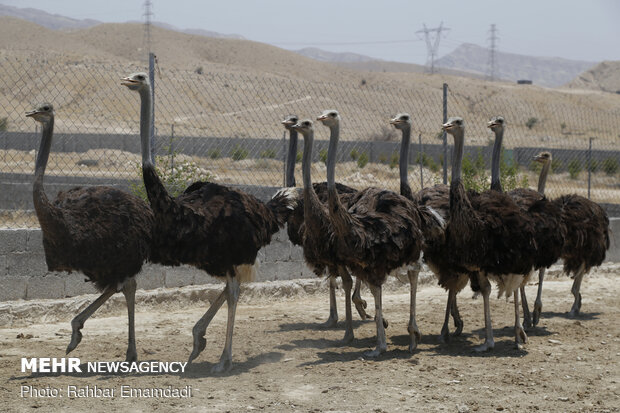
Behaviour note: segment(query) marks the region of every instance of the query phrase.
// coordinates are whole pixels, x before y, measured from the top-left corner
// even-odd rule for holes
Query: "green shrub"
[[[534,117],[530,117],[526,122],[525,125],[527,128],[531,130],[538,122],[538,118]]]
[[[519,171],[519,166],[513,159],[507,160],[503,147],[500,156],[500,181],[504,191],[509,191],[521,187],[528,187],[528,180],[527,175],[521,175]]]
[[[6,131],[8,130],[8,126],[9,122],[7,117],[2,117],[4,118],[0,118],[0,131]]]
[[[617,173],[620,166],[616,158],[606,158],[602,163],[602,169],[608,176],[612,176],[616,174]]]
[[[399,163],[399,154],[395,152],[394,152],[391,157],[389,167],[390,165],[390,169],[394,169]]]
[[[557,159],[552,159],[551,166],[551,172],[560,172],[563,167],[563,164],[561,160]]]
[[[542,168],[542,164],[539,162],[535,161],[531,161],[528,167],[529,170],[536,173],[540,173],[540,172]]]
[[[277,155],[276,150],[272,148],[264,150],[260,154],[260,158],[267,159],[275,159]]]
[[[249,152],[240,145],[236,145],[233,149],[231,153],[231,158],[235,161],[239,161],[247,158]]]
[[[567,168],[571,179],[577,179],[582,169],[582,166],[580,161],[576,159],[573,159],[568,163]]]
[[[319,151],[319,160],[325,164],[327,163],[328,150],[325,148],[324,148]]]
[[[298,151],[296,155],[295,160],[296,163],[300,163],[302,161],[303,153],[304,152]]]
[[[378,157],[379,162],[383,164],[386,164],[388,160],[387,155],[383,153],[380,153]]]
[[[592,159],[586,162],[586,170],[588,170],[593,173],[594,173],[597,171],[598,167],[598,161]]]
[[[357,160],[357,165],[360,169],[365,167],[368,164],[369,160],[369,156],[366,152],[362,152],[359,156]]]
[[[208,157],[211,159],[216,159],[220,158],[221,154],[221,150],[217,148],[216,148],[208,151]]]
[[[359,156],[359,152],[355,149],[354,149],[350,152],[350,156],[353,161],[357,160]]]

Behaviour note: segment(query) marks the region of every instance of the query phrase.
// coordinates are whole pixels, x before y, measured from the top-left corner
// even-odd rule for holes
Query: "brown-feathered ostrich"
[[[522,210],[532,218],[535,224],[535,239],[537,247],[534,264],[534,269],[539,270],[539,274],[549,267],[559,259],[562,251],[566,234],[566,227],[561,219],[561,210],[557,205],[545,197],[542,192],[526,188],[518,188],[508,192],[508,194]],[[495,141],[491,171],[491,189],[502,192],[500,177],[500,155],[506,124],[505,119],[500,116],[495,116],[486,125],[494,132]],[[520,288],[524,318],[523,324],[527,328],[533,326],[525,294],[525,282]]]
[[[128,311],[129,334],[126,361],[137,361],[135,338],[134,314],[136,283],[135,277],[141,270],[144,260],[149,260],[153,215],[147,204],[140,199],[115,188],[106,186],[78,187],[58,193],[57,198],[51,202],[46,195],[42,184],[50,152],[54,126],[54,110],[51,104],[45,102],[26,114],[42,124],[42,136],[39,152],[36,160],[33,193],[34,206],[41,227],[47,266],[50,271],[79,271],[85,274],[102,294],[71,321],[72,333],[71,340],[66,350],[67,354],[77,347],[82,338],[81,330],[88,318],[116,292],[122,291],[126,299]]]
[[[362,278],[368,284],[375,299],[375,317],[377,333],[377,344],[376,349],[365,354],[369,357],[375,357],[386,351],[387,347],[382,314],[381,287],[388,274],[397,268],[417,262],[419,258],[423,241],[421,227],[423,221],[431,221],[437,225],[438,217],[426,209],[418,210],[415,204],[403,197],[390,191],[373,188],[368,188],[358,192],[347,210],[340,201],[335,183],[335,169],[338,134],[330,136],[327,165],[328,206],[322,205],[313,191],[308,163],[304,169],[304,188],[309,195],[305,203],[305,216],[306,234],[309,226],[315,227],[313,231],[326,233],[327,246],[304,244],[304,249],[326,249],[326,254],[334,254],[336,258],[349,267],[355,276]],[[313,125],[311,120],[302,120],[295,127],[306,139],[313,140]]]
[[[252,279],[258,250],[269,243],[273,234],[283,226],[295,204],[295,192],[288,188],[280,191],[266,204],[244,192],[213,183],[201,182],[192,183],[179,197],[172,198],[167,192],[157,174],[149,155],[150,151],[151,89],[146,73],[135,73],[122,80],[122,84],[139,93],[141,100],[140,131],[142,150],[142,169],[145,188],[154,214],[153,247],[152,260],[165,265],[189,264],[205,271],[211,275],[226,279],[226,286],[223,291],[193,328],[193,350],[189,358],[190,363],[204,350],[206,344],[205,335],[207,327],[226,299],[228,306],[228,316],[225,346],[219,362],[212,370],[216,373],[232,368],[232,340],[235,315],[241,281]]]
[[[600,266],[605,258],[606,252],[610,245],[609,232],[609,220],[605,211],[596,203],[576,194],[564,195],[551,201],[561,212],[561,221],[566,230],[564,241],[560,256],[563,260],[565,273],[573,276],[574,280],[571,291],[575,298],[570,313],[573,317],[579,314],[581,306],[580,286],[584,275],[588,273],[592,267]],[[538,183],[538,192],[544,194],[546,180],[551,166],[552,156],[550,152],[542,152],[534,159],[543,164]],[[533,312],[533,326],[538,325],[542,308],[542,288],[544,276],[544,268],[539,273],[539,284]]]
[[[309,265],[318,276],[323,276],[327,268],[329,277],[330,301],[330,308],[328,320],[324,323],[324,327],[333,327],[337,326],[338,316],[336,298],[336,277],[341,276],[345,292],[346,308],[350,308],[352,280],[347,268],[336,262],[327,265],[323,262],[313,262],[306,260]],[[286,169],[286,187],[295,187],[294,169],[296,160],[298,138],[298,133],[293,127],[299,120],[296,115],[289,115],[281,122],[289,132],[290,137]],[[291,242],[295,245],[303,246],[304,216],[304,202],[301,198],[289,217],[287,224],[287,231]],[[363,319],[369,318],[365,311],[366,303],[359,295],[358,286],[361,280],[357,280],[356,287],[357,296],[352,296],[358,312]],[[349,200],[358,190],[341,184],[337,184],[343,203],[347,204]],[[312,184],[314,189],[321,203],[327,203],[327,187],[325,182]],[[352,320],[347,312],[344,342],[350,342],[354,337],[352,326]]]
[[[412,191],[408,181],[408,165],[412,123],[411,116],[407,113],[399,113],[389,121],[395,128],[400,130],[402,134],[399,162],[400,188],[400,194],[410,200],[420,205],[428,207],[439,214],[442,220],[446,222],[449,215],[449,199],[447,186],[434,187],[434,191],[422,190],[415,194]],[[407,270],[411,288],[410,295],[410,319],[408,328],[413,349],[422,338],[415,318],[417,283],[420,265],[416,264]],[[436,230],[423,234],[425,239],[423,246],[424,256],[427,263],[430,259],[427,252],[436,249],[445,242],[445,233],[442,229]],[[442,330],[442,337],[447,341],[448,329],[447,320]],[[456,326],[460,317],[457,312],[452,311]],[[450,301],[449,306],[456,308],[456,300],[453,305]],[[437,267],[429,263],[431,269]],[[468,278],[464,276],[465,286]],[[424,201],[420,201],[423,196]],[[445,191],[441,188],[445,187]]]
[[[534,238],[534,224],[531,218],[522,212],[518,206],[508,195],[495,191],[488,191],[478,194],[466,192],[461,179],[461,167],[464,150],[464,120],[459,117],[452,117],[442,126],[454,139],[453,167],[450,188],[450,219],[446,231],[446,254],[443,259],[462,266],[472,274],[476,274],[477,279],[472,281],[481,291],[484,301],[485,327],[486,336],[484,344],[474,348],[478,351],[484,351],[494,347],[489,300],[491,288],[489,278],[498,284],[500,297],[503,293],[510,294],[515,292],[532,271],[536,249]],[[527,339],[525,333],[520,327],[518,294],[515,301],[515,337],[517,346]]]

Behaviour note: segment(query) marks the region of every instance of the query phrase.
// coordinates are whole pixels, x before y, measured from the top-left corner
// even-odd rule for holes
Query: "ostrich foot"
[[[542,302],[538,301],[535,301],[534,305],[533,314],[533,325],[534,327],[538,325],[540,318],[540,317],[542,310]]]
[[[482,345],[476,346],[474,347],[474,351],[477,352],[484,352],[490,350],[494,348],[494,341],[491,339],[487,339]]]
[[[338,320],[338,315],[333,313],[334,312],[330,312],[329,318],[323,323],[319,325],[323,328],[334,328],[337,326]]]
[[[352,300],[361,319],[364,320],[372,318],[365,310],[367,307],[367,302],[360,297],[352,296]]]
[[[386,346],[377,346],[374,350],[365,352],[364,355],[365,357],[370,358],[376,358],[382,354],[382,353],[386,352],[387,348]]]
[[[230,355],[222,354],[221,358],[219,363],[212,367],[211,372],[212,373],[216,374],[217,373],[227,372],[231,370],[232,368],[232,359]]]
[[[351,343],[354,339],[354,334],[352,330],[347,329],[345,332],[344,338],[342,340],[342,344],[347,344]]]
[[[206,348],[206,340],[203,332],[202,334],[194,332],[193,337],[194,337],[193,344],[193,349],[188,361],[191,364],[192,361],[197,358],[200,353]]]
[[[575,317],[579,315],[581,306],[581,296],[580,292],[577,296],[569,314],[571,317]]]
[[[520,350],[523,349],[523,344],[527,343],[528,342],[528,338],[522,326],[515,326],[515,347]]]
[[[523,317],[523,327],[526,329],[530,329],[534,325],[532,321],[532,317],[530,311],[528,310],[527,312],[524,308]]]
[[[422,336],[417,325],[413,324],[415,325],[409,325],[408,327],[408,331],[410,336],[409,353],[413,353],[417,347],[418,343],[421,342],[421,338]]]
[[[444,344],[448,343],[450,340],[450,334],[448,326],[444,324],[440,333],[440,342]]]
[[[128,348],[126,354],[126,361],[129,362],[136,362],[138,358],[137,356],[137,352],[135,347],[131,348]]]
[[[389,325],[389,323],[387,319],[383,318],[382,321],[383,327],[387,329]],[[376,321],[376,318],[375,319]]]
[[[453,336],[460,336],[462,332],[464,324],[461,318],[459,317],[455,319],[454,320],[455,330],[453,334]]]
[[[68,354],[76,348],[81,341],[82,339],[82,334],[80,330],[83,328],[84,324],[78,321],[76,323],[75,319],[73,322],[72,320],[72,333],[71,340],[66,350],[66,354]]]

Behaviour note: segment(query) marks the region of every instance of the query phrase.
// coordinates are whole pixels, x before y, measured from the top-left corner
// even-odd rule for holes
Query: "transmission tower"
[[[489,54],[487,66],[487,79],[494,82],[497,78],[497,58],[496,54],[497,50],[497,43],[498,39],[496,25],[492,24],[489,31],[489,35],[488,39],[490,44],[489,47]]]
[[[426,42],[427,48],[427,62],[426,64],[429,69],[431,74],[435,74],[435,65],[434,65],[438,50],[442,32],[446,32],[450,30],[449,28],[443,27],[443,22],[441,22],[438,28],[427,28],[425,23],[422,29],[416,32],[419,38],[422,38],[422,33]]]
[[[152,17],[154,14],[152,10],[153,5],[151,0],[145,0],[143,5],[144,11],[143,16],[145,19],[143,41],[143,48],[146,52],[146,56],[147,60],[151,50],[152,45],[151,42],[151,31]]]

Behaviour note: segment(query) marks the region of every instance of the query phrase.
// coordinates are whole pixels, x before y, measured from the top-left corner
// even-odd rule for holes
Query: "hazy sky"
[[[388,60],[421,63],[426,62],[426,43],[415,34],[425,24],[430,28],[437,27],[443,20],[444,26],[452,29],[442,36],[439,51],[440,57],[466,41],[487,47],[490,25],[496,23],[499,38],[498,47],[500,51],[541,56],[552,56],[591,61],[620,60],[620,0],[512,0],[508,1],[488,0],[429,0],[425,1],[405,0],[313,0],[309,1],[289,0],[152,0],[155,20],[172,24],[180,28],[199,28],[218,32],[239,34],[248,39],[273,44],[290,50],[313,46],[332,51],[350,51]],[[89,18],[107,22],[120,22],[143,19],[144,0],[114,0],[96,1],[74,0],[0,0],[0,3],[20,7],[31,7],[79,19]]]

